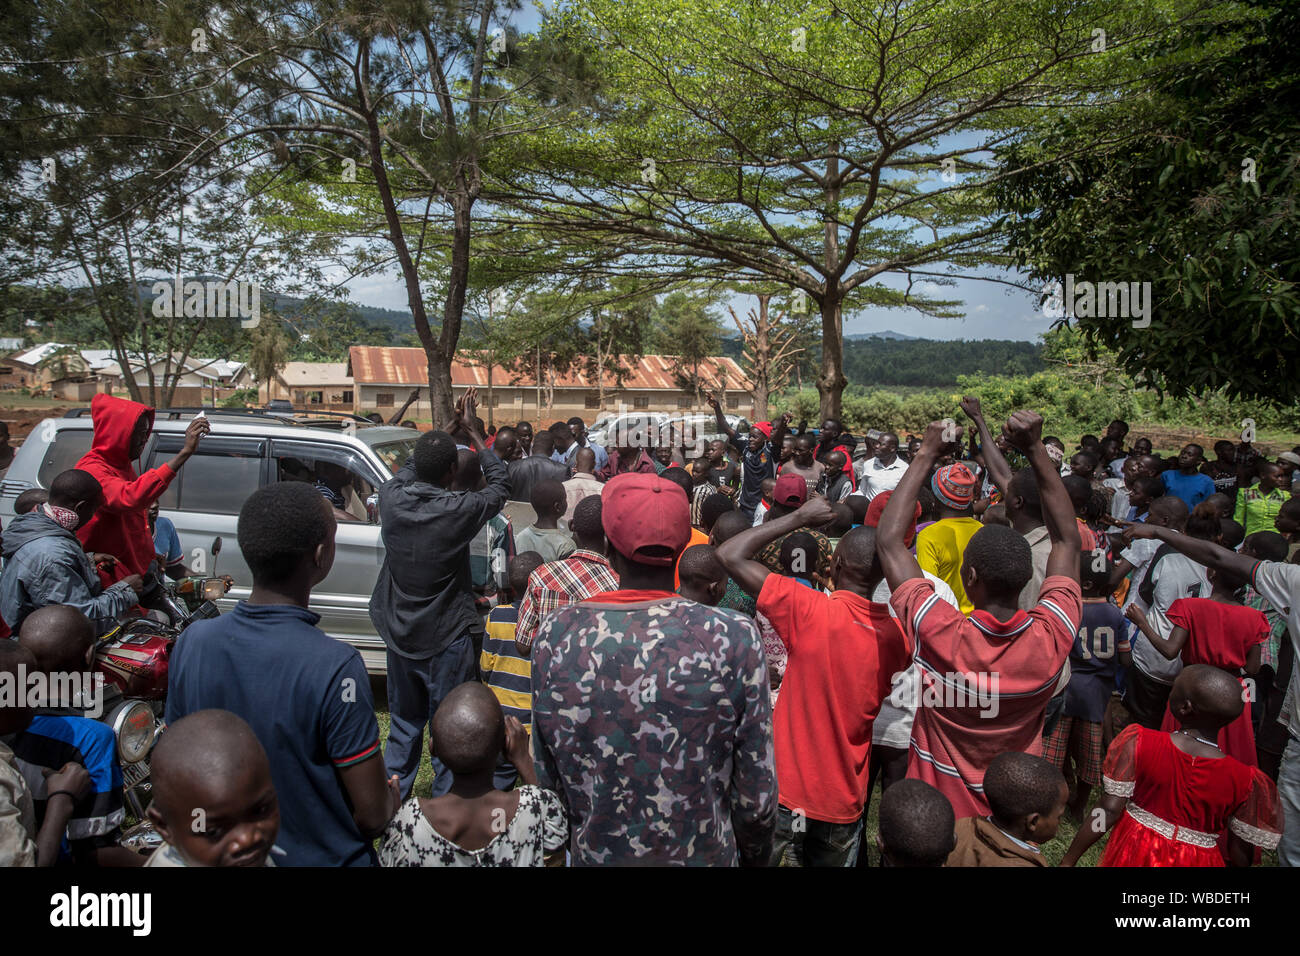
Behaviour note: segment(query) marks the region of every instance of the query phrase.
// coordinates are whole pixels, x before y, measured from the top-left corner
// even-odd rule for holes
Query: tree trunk
[[[817,379],[817,387],[820,397],[820,416],[822,421],[829,417],[839,419],[841,411],[842,393],[847,381],[843,374],[842,315],[842,302],[838,289],[832,281],[827,282],[828,289],[821,303],[822,329],[822,351],[821,372]]]

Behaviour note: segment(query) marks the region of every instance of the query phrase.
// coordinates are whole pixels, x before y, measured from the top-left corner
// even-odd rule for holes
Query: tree
[[[247,363],[257,381],[267,385],[269,400],[271,383],[280,377],[280,373],[288,361],[290,343],[279,322],[273,315],[264,319],[250,335],[251,344]]]
[[[1147,319],[1076,313],[1065,318],[1080,333],[1092,356],[1113,355],[1120,368],[1143,384],[1174,396],[1201,396],[1222,388],[1231,396],[1269,398],[1288,405],[1300,399],[1300,351],[1295,320],[1300,307],[1300,177],[1295,150],[1300,137],[1300,70],[1292,48],[1300,25],[1297,5],[1255,1],[1233,7],[1233,29],[1192,30],[1179,37],[1175,53],[1210,50],[1209,59],[1194,59],[1138,99],[1084,120],[1062,117],[1041,145],[1025,141],[1006,152],[1010,174],[994,191],[1006,214],[1007,248],[1038,282],[1088,281],[1126,284],[1127,291],[1149,289]],[[1127,134],[1100,152],[1083,147],[1103,130],[1126,130]],[[1059,161],[1080,149],[1084,158]],[[1235,42],[1235,33],[1245,33],[1247,43]]]
[[[658,349],[661,353],[678,357],[680,365],[674,372],[675,382],[681,389],[693,393],[696,407],[702,404],[702,392],[718,387],[717,383],[702,377],[701,367],[707,359],[717,354],[721,343],[721,328],[719,320],[711,311],[708,299],[679,289],[666,296],[656,309],[655,315]]]
[[[598,109],[573,110],[569,118],[576,135],[545,138],[513,176],[514,206],[558,240],[614,243],[649,274],[667,270],[713,278],[769,281],[807,293],[821,316],[821,367],[817,382],[823,417],[838,415],[845,379],[842,366],[843,312],[871,304],[953,316],[952,305],[915,286],[1006,261],[993,220],[988,188],[1001,172],[988,161],[992,148],[1035,132],[1037,125],[1060,112],[1088,111],[1157,75],[1167,64],[1151,43],[1213,13],[1207,0],[1098,0],[1064,5],[1046,0],[1007,0],[996,11],[964,0],[925,0],[903,4],[878,0],[776,0],[754,5],[676,0],[579,0],[545,20],[542,33],[580,48],[604,79]],[[875,281],[889,273],[908,277],[907,289],[892,289]],[[1096,30],[1102,22],[1109,28],[1099,48]]]
[[[523,58],[506,21],[520,0],[386,0],[357,7],[348,3],[269,0],[256,6],[219,1],[221,30],[211,52],[227,113],[221,126],[192,139],[196,158],[248,139],[262,144],[276,156],[291,185],[278,194],[295,212],[274,218],[283,235],[294,235],[306,225],[324,243],[337,245],[347,235],[362,238],[357,270],[395,266],[401,275],[415,331],[427,359],[431,403],[435,421],[452,417],[451,365],[459,342],[474,245],[484,239],[478,213],[496,150],[507,149],[509,137],[546,127],[545,108],[537,105],[525,118],[507,108],[519,86],[542,87],[551,52],[538,45],[535,57]],[[427,276],[440,263],[438,281],[426,289]],[[436,311],[428,306],[435,296],[442,301]]]
[[[730,305],[728,310],[744,341],[743,358],[745,368],[751,380],[754,409],[756,419],[765,420],[768,416],[768,402],[770,394],[782,392],[788,384],[798,355],[805,350],[798,345],[798,330],[786,322],[786,314],[780,313],[774,316],[768,311],[772,293],[756,293],[757,308],[750,308],[743,322]]]

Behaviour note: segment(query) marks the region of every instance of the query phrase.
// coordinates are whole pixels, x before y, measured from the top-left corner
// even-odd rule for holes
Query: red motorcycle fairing
[[[95,668],[105,674],[106,680],[118,687],[124,696],[149,700],[162,700],[167,694],[169,657],[177,636],[173,627],[143,618],[127,622],[101,639],[95,654]]]

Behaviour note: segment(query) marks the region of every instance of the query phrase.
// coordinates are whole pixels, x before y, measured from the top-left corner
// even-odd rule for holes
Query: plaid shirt
[[[594,595],[619,589],[619,581],[605,557],[591,550],[578,549],[565,559],[540,565],[530,576],[527,591],[520,607],[515,639],[529,647],[542,620],[558,608],[576,603]]]

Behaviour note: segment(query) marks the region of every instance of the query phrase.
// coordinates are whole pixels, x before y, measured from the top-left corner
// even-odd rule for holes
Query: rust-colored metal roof
[[[349,355],[348,370],[357,385],[423,386],[428,384],[426,356],[423,349],[402,347],[352,346]],[[629,370],[623,381],[623,388],[681,391],[673,377],[679,361],[674,356],[646,355],[636,359],[625,360],[622,365]],[[723,377],[728,390],[750,390],[750,382],[734,359],[727,357],[712,357],[701,363],[701,375],[707,381],[721,386]],[[459,352],[451,367],[453,387],[487,386],[486,368],[466,362],[472,353]],[[557,376],[554,387],[596,389],[597,383],[589,380],[584,370],[575,368],[566,374]],[[532,377],[525,375],[516,382],[514,372],[497,367],[493,375],[494,386],[536,387]],[[608,374],[605,382],[606,388],[614,388],[614,374]]]

